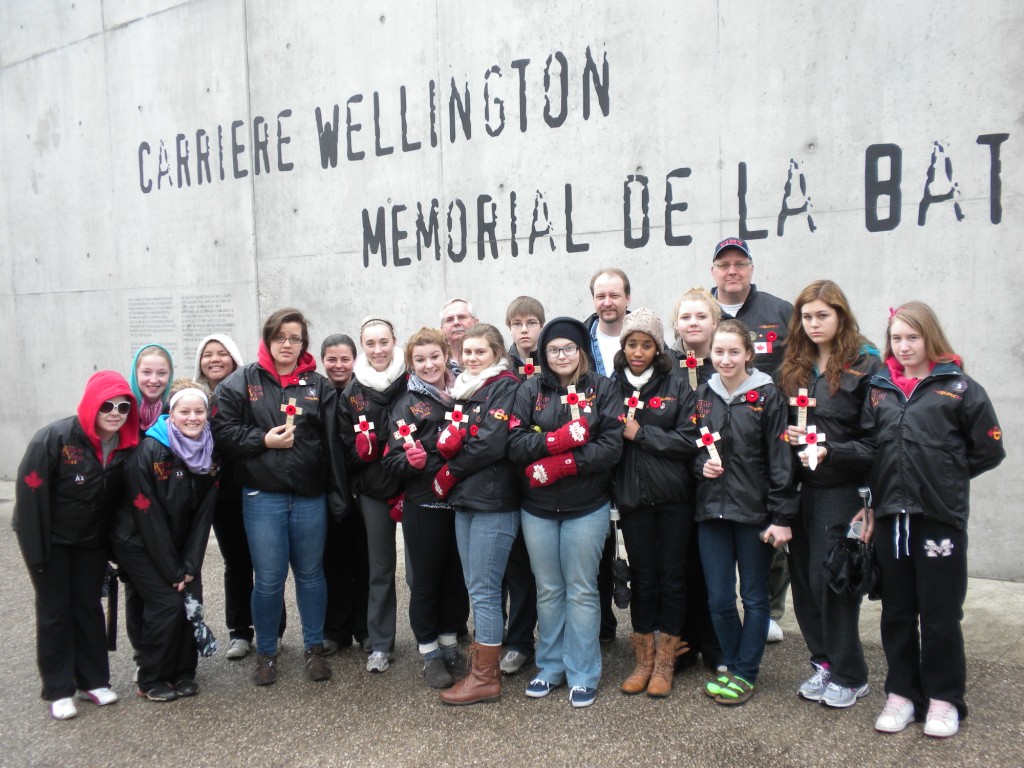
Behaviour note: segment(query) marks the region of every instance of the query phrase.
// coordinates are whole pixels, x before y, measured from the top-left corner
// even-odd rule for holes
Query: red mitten
[[[527,466],[524,473],[529,479],[531,488],[535,488],[550,485],[567,476],[575,476],[577,472],[576,464],[571,452],[543,458]]]
[[[355,442],[355,447],[360,460],[367,463],[373,462],[380,458],[380,453],[377,449],[377,437],[375,433],[371,432],[360,432],[356,435]]]
[[[549,454],[553,456],[567,452],[585,445],[589,439],[589,425],[584,416],[569,422],[555,431],[546,433],[545,440],[545,447]]]
[[[433,492],[437,498],[443,500],[447,497],[454,486],[458,483],[459,479],[452,474],[447,463],[435,475],[432,486]]]
[[[404,493],[402,493],[390,499],[387,502],[389,506],[389,517],[398,524],[402,522],[404,507]]]
[[[406,453],[407,460],[412,467],[418,470],[422,470],[425,466],[427,458],[427,454],[420,441],[416,440],[414,444],[406,443],[402,446]]]
[[[447,460],[451,459],[458,453],[462,446],[462,441],[465,434],[465,429],[460,429],[450,424],[438,435],[437,446],[438,452]]]

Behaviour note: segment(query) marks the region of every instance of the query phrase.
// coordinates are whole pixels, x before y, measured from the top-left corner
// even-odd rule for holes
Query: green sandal
[[[703,690],[705,695],[713,699],[721,695],[728,685],[733,681],[733,676],[723,667],[718,668],[719,676],[713,679],[706,684]]]
[[[726,686],[719,687],[719,692],[714,698],[716,703],[724,705],[742,705],[752,697],[754,693],[754,685],[750,683],[738,676],[729,675],[730,680]]]

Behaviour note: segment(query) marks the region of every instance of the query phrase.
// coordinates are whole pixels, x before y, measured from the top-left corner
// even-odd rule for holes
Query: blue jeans
[[[538,678],[552,684],[567,682],[571,686],[597,687],[602,668],[599,638],[601,615],[598,593],[597,576],[602,549],[609,530],[609,503],[580,517],[562,520],[536,517],[523,509],[521,523],[537,587],[538,630],[539,636],[536,657]]]
[[[258,654],[275,654],[285,586],[290,563],[295,581],[295,590],[305,648],[322,644],[327,594],[322,562],[327,527],[327,516],[325,496],[305,497],[284,493],[273,493],[246,488],[243,492],[243,514],[255,576],[252,598],[252,612]]]
[[[502,613],[502,581],[511,548],[519,528],[520,514],[518,510],[503,512],[476,512],[468,510],[458,510],[455,516],[456,539],[473,612],[475,636],[477,642],[489,645],[502,644],[504,625]]]
[[[752,684],[756,681],[766,642],[770,616],[768,581],[774,548],[759,539],[763,527],[722,520],[714,520],[698,523],[699,548],[707,585],[709,606],[713,625],[722,649],[722,665]],[[740,581],[740,596],[745,610],[742,623],[736,605],[736,573],[738,566]]]

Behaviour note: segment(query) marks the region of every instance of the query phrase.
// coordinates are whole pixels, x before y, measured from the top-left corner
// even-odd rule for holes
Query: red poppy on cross
[[[568,385],[566,395],[561,396],[560,400],[562,404],[568,404],[570,407],[570,412],[573,419],[580,419],[580,414],[579,407],[580,399],[574,385]]]
[[[704,364],[704,359],[696,357],[695,353],[691,350],[686,352],[686,357],[680,361],[680,367],[684,367],[688,369],[688,376],[691,389],[696,390],[698,383],[698,367]]]
[[[640,394],[639,390],[634,390],[633,394],[629,397],[625,398],[624,403],[628,408],[627,417],[627,421],[632,421],[635,417],[636,411],[644,408],[644,402],[638,398]]]
[[[799,440],[799,444],[809,446],[803,453],[807,456],[808,468],[812,471],[816,469],[818,459],[816,447],[818,444],[826,442],[826,435],[823,433],[817,433],[816,426],[811,425],[806,428],[806,434],[800,436]]]
[[[297,406],[295,398],[289,398],[288,403],[280,406],[279,410],[286,414],[285,426],[292,427],[294,424],[294,416],[302,414],[303,410],[302,408]]]
[[[374,423],[366,420],[365,415],[360,415],[358,423],[354,425],[354,431],[357,433],[368,433],[374,429]]]
[[[807,428],[807,414],[808,408],[816,406],[816,399],[808,397],[808,390],[805,388],[800,388],[796,397],[789,398],[789,405],[797,407],[797,427],[802,428]]]
[[[451,412],[445,413],[445,418],[451,422],[453,426],[457,427],[460,426],[464,418],[464,414],[462,410],[462,406],[460,404],[456,404]]]
[[[392,435],[397,439],[403,439],[405,443],[412,444],[414,443],[414,439],[411,434],[418,430],[417,429],[415,424],[406,424],[403,420],[399,419],[395,424],[399,427]]]
[[[707,427],[701,427],[700,431],[701,437],[695,443],[700,447],[707,447],[710,457],[717,462],[721,464],[721,458],[715,443],[721,439],[718,432],[711,433]]]
[[[533,362],[532,358],[527,358],[522,366],[519,367],[518,371],[528,379],[532,377],[536,372],[536,368]]]

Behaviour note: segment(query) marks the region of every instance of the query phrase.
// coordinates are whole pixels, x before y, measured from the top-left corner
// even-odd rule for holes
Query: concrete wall
[[[12,477],[26,440],[38,426],[73,409],[85,377],[97,367],[127,369],[134,347],[153,338],[174,347],[179,371],[191,375],[196,341],[210,330],[230,332],[251,358],[261,318],[279,305],[296,304],[312,317],[315,337],[354,329],[370,311],[393,318],[401,336],[436,319],[446,296],[468,296],[484,318],[500,324],[508,300],[531,292],[553,313],[589,315],[588,278],[599,266],[620,265],[633,279],[633,306],[648,305],[667,316],[682,290],[709,281],[710,246],[742,229],[753,244],[758,287],[790,299],[813,278],[832,277],[847,289],[866,333],[880,341],[889,306],[917,297],[937,306],[956,347],[994,399],[1012,449],[1006,465],[974,483],[972,574],[1024,579],[1018,519],[1024,469],[1014,438],[1024,427],[1020,382],[1024,345],[1006,321],[1023,313],[1018,261],[1024,219],[1021,91],[1024,12],[1015,0],[970,4],[911,2],[538,3],[534,2],[282,3],[271,0],[10,0],[0,5],[0,286],[8,397],[1,403],[0,475]],[[417,206],[427,222],[435,199],[440,239],[417,251]]]

